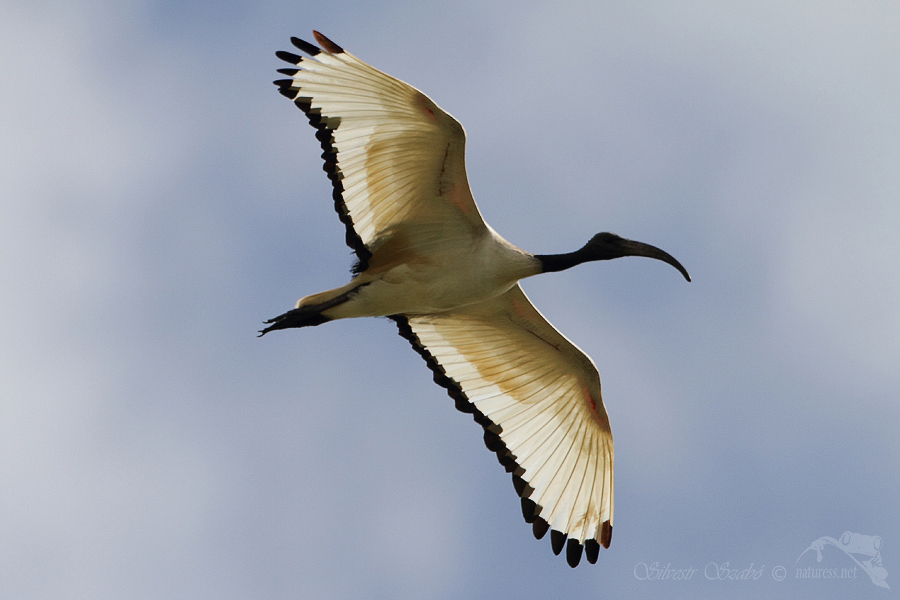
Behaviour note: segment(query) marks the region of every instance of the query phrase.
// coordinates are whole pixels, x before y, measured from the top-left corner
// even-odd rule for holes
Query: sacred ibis
[[[389,316],[455,401],[457,410],[471,414],[484,430],[484,442],[511,475],[525,517],[539,540],[550,530],[553,552],[559,554],[566,545],[568,565],[577,566],[583,551],[590,563],[597,562],[600,546],[610,547],[613,518],[613,444],[607,413],[602,401],[599,375],[592,360],[551,325],[530,302],[517,282],[524,277],[567,269],[581,263],[640,255],[670,263],[690,282],[686,269],[674,258],[657,247],[601,232],[573,253],[544,255],[528,253],[509,243],[484,222],[470,191],[464,166],[464,128],[422,92],[366,64],[318,32],[313,32],[319,47],[296,38],[290,39],[308,58],[280,50],[276,55],[296,68],[278,69],[288,77],[273,83],[307,115],[323,148],[324,168],[332,182],[335,207],[346,228],[346,240],[357,256],[353,279],[346,286],[301,298],[293,309],[269,321],[260,335],[279,329],[314,326],[339,318]]]

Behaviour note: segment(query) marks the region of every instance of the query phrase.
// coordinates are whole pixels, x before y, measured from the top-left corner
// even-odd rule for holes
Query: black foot
[[[346,302],[371,282],[367,282],[329,300],[315,305],[296,308],[265,322],[271,325],[260,331],[260,337],[271,331],[280,329],[316,326],[334,319],[322,315],[325,311]]]
[[[308,308],[297,308],[289,311],[279,316],[264,322],[269,326],[260,331],[258,337],[261,337],[270,331],[289,328],[295,328],[313,326],[317,326],[332,319],[324,316],[318,311],[312,311]]]

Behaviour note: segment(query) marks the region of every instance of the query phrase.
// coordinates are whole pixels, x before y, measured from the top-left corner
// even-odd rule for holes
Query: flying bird
[[[671,264],[690,282],[688,272],[675,258],[658,248],[606,232],[595,235],[582,248],[566,254],[531,254],[506,241],[484,221],[469,190],[464,161],[465,134],[462,125],[419,90],[366,64],[315,30],[317,46],[294,37],[290,40],[306,57],[279,50],[275,55],[294,66],[278,71],[289,78],[274,81],[280,91],[306,114],[323,149],[324,169],[332,183],[335,208],[346,227],[346,241],[356,254],[352,280],[345,286],[301,298],[293,309],[267,322],[260,335],[279,329],[314,326],[340,318],[388,316],[433,371],[435,382],[447,389],[458,410],[470,414],[484,430],[484,442],[511,475],[526,520],[539,540],[550,530],[552,551],[558,556],[565,546],[568,565],[576,567],[582,555],[595,564],[601,547],[610,547],[613,519],[613,444],[608,416],[602,400],[599,375],[592,360],[551,325],[529,301],[518,280],[542,273],[561,271],[585,262],[644,255]]]

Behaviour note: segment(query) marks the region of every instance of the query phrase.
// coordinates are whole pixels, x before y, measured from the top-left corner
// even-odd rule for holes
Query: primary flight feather
[[[690,282],[690,276],[677,260],[658,248],[602,232],[574,253],[550,255],[529,254],[506,241],[484,222],[469,189],[464,162],[465,134],[461,125],[418,90],[366,64],[318,32],[313,32],[319,47],[294,37],[291,42],[308,57],[280,51],[277,56],[296,67],[278,71],[290,78],[274,81],[280,92],[301,108],[317,131],[338,214],[347,228],[346,240],[357,256],[353,279],[343,287],[301,298],[293,309],[269,321],[261,334],[280,329],[318,325],[333,319],[388,315],[432,370],[436,382],[446,388],[459,410],[471,414],[484,429],[484,442],[511,475],[526,520],[539,540],[550,530],[552,550],[558,555],[565,546],[568,565],[577,566],[583,553],[591,563],[597,562],[600,546],[610,547],[613,518],[613,443],[596,367],[591,359],[554,328],[531,303],[517,282],[524,277],[563,270],[584,262],[643,255],[670,263]]]

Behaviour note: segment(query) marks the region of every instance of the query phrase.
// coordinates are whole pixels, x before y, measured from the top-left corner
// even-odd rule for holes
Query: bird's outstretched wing
[[[395,316],[401,333],[425,359],[434,372],[435,381],[446,388],[460,411],[471,413],[484,428],[486,446],[497,453],[500,463],[512,474],[514,486],[522,501],[523,514],[540,540],[549,528],[554,552],[559,553],[567,538],[567,561],[576,567],[584,550],[589,562],[596,562],[600,545],[608,548],[611,538],[613,514],[613,444],[607,414],[602,402],[599,375],[591,359],[570,342],[536,310],[518,285],[494,300],[446,313],[421,316]]]
[[[421,223],[423,228],[439,225],[448,235],[463,228],[481,232],[485,226],[470,192],[465,172],[464,155],[465,134],[461,125],[420,91],[364,63],[318,32],[313,32],[321,48],[294,37],[292,43],[310,57],[304,57],[281,50],[276,55],[297,67],[278,71],[292,78],[274,81],[281,92],[306,113],[323,147],[324,168],[333,184],[333,196],[337,211],[347,228],[347,243],[355,251],[360,262],[356,270],[365,270],[373,251],[400,226]]]

